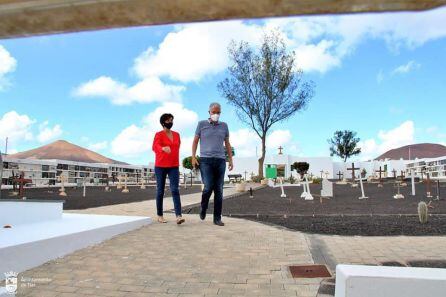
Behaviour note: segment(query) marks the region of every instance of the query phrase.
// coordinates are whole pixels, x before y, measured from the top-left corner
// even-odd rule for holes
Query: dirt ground
[[[440,200],[436,200],[436,186],[432,187],[433,198],[426,197],[424,184],[416,184],[416,196],[411,196],[411,186],[403,187],[399,191],[406,197],[402,199],[394,199],[393,195],[398,191],[392,182],[381,188],[374,184],[364,184],[365,195],[370,198],[360,200],[361,192],[360,188],[353,188],[349,185],[334,185],[334,198],[321,200],[316,194],[320,194],[321,185],[311,185],[311,191],[315,199],[311,202],[299,197],[302,192],[302,187],[291,187],[285,188],[286,198],[280,198],[281,189],[268,187],[254,192],[254,198],[249,198],[248,194],[233,198],[225,199],[223,206],[223,215],[232,216],[278,225],[297,230],[310,233],[349,235],[366,235],[370,236],[387,235],[433,235],[446,234],[446,185],[442,184],[440,190]],[[417,206],[420,201],[430,202],[429,212],[430,216],[427,224],[418,223]],[[201,209],[197,206],[186,208],[185,212],[198,213]],[[212,213],[213,205],[209,206],[208,212]]]
[[[86,188],[86,197],[82,197],[83,191],[83,187],[67,187],[66,189],[67,197],[59,196],[59,188],[37,188],[25,189],[25,196],[27,199],[60,200],[65,200],[63,209],[82,209],[117,204],[142,201],[155,199],[156,193],[156,186],[149,186],[145,189],[141,189],[137,186],[129,186],[129,193],[122,193],[122,190],[117,190],[116,187],[110,187],[112,192],[105,192],[104,187],[98,186],[90,186]],[[202,187],[194,185],[191,189],[190,185],[186,190],[184,187],[180,187],[180,195],[183,195],[200,192]],[[18,196],[10,196],[11,190],[2,190],[2,199],[16,199]],[[165,193],[165,197],[171,197],[171,193],[169,187],[166,187]]]

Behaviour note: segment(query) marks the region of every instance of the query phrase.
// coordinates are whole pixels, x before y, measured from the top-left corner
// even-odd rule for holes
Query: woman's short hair
[[[160,123],[163,127],[164,122],[170,119],[172,119],[173,121],[174,117],[172,114],[169,113],[165,113],[161,115],[160,119]]]

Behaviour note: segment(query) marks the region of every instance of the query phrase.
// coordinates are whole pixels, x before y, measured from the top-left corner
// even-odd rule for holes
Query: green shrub
[[[318,177],[314,177],[312,180],[313,184],[320,184],[322,181],[322,179]]]
[[[260,183],[262,179],[263,178],[257,175],[254,176],[252,176],[251,181],[255,183]]]
[[[192,166],[192,156],[190,156],[185,158],[184,158],[182,162],[182,166],[187,169],[191,170],[195,169]],[[199,156],[196,157],[199,163],[200,159]],[[199,169],[199,166],[198,167]]]

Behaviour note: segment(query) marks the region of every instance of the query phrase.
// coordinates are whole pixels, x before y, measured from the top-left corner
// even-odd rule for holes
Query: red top
[[[169,138],[164,130],[163,130],[156,133],[153,142],[152,149],[155,153],[155,167],[179,167],[179,150],[181,142],[179,133],[172,131],[173,141]],[[171,151],[170,153],[166,153],[161,148],[166,146],[170,147]]]

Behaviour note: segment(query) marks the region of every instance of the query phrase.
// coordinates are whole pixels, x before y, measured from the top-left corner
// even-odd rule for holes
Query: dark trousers
[[[214,221],[221,220],[222,209],[223,195],[223,191],[224,179],[226,167],[226,163],[225,159],[219,158],[212,158],[200,157],[200,168],[201,176],[204,186],[202,194],[202,198],[201,205],[202,212],[206,212],[208,208],[209,200],[214,191]]]
[[[179,189],[179,167],[155,167],[155,172],[157,184],[156,202],[157,208],[157,216],[163,216],[163,203],[165,184],[167,175],[169,177],[170,185],[170,189],[172,194],[176,216],[181,216],[181,205]]]

